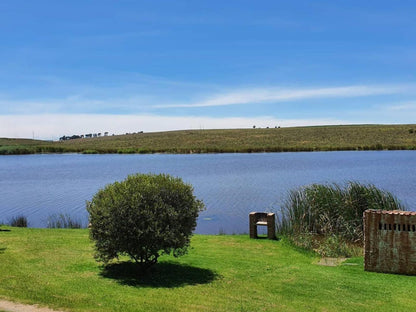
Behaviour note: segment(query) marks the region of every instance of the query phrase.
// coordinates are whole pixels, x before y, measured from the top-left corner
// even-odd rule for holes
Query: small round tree
[[[113,259],[125,254],[146,269],[157,262],[158,258],[161,254],[172,254],[176,257],[184,254],[189,246],[192,233],[196,226],[196,220],[199,214],[204,208],[204,204],[194,196],[192,186],[183,182],[180,178],[175,178],[168,175],[138,174],[128,176],[126,180],[108,185],[96,193],[91,202],[87,202],[87,209],[89,213],[90,229],[90,236],[95,243],[97,261],[102,261],[106,264]]]

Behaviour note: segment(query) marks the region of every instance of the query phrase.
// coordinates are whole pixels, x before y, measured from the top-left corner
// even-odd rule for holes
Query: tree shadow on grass
[[[5,247],[1,248],[0,246],[0,254],[3,254],[7,248]]]
[[[218,278],[218,276],[213,270],[199,268],[187,265],[170,262],[166,262],[158,263],[149,269],[147,273],[142,273],[140,266],[132,262],[123,262],[112,264],[103,267],[101,274],[104,277],[117,280],[120,284],[132,286],[163,288],[173,288],[188,285],[206,284],[211,282]]]

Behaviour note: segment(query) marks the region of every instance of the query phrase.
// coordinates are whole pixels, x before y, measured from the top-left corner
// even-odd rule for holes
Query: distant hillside
[[[263,152],[310,151],[361,150],[396,150],[407,149],[412,150],[416,149],[416,124],[409,125],[359,125],[337,126],[294,127],[286,128],[254,129],[206,130],[193,130],[132,134],[91,138],[76,139],[59,142],[54,142],[24,139],[8,139],[0,138],[0,154],[60,153],[68,152],[91,153],[188,153]]]

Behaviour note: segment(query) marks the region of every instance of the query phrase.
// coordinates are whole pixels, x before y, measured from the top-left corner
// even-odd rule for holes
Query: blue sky
[[[185,129],[238,128],[334,124],[391,123],[415,123],[416,112],[416,1],[216,1],[87,1],[36,1],[2,0],[0,6],[0,137],[21,137],[55,139],[63,135],[108,131],[112,133]]]

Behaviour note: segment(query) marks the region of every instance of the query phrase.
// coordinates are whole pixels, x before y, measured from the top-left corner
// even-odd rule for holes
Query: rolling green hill
[[[0,154],[60,153],[67,152],[92,153],[203,153],[244,152],[274,152],[297,151],[326,151],[349,150],[389,150],[416,149],[416,124],[409,125],[364,125],[330,126],[298,127],[259,129],[200,130],[192,130],[131,134],[92,138],[78,139],[56,142],[22,139],[12,139],[0,138]]]

